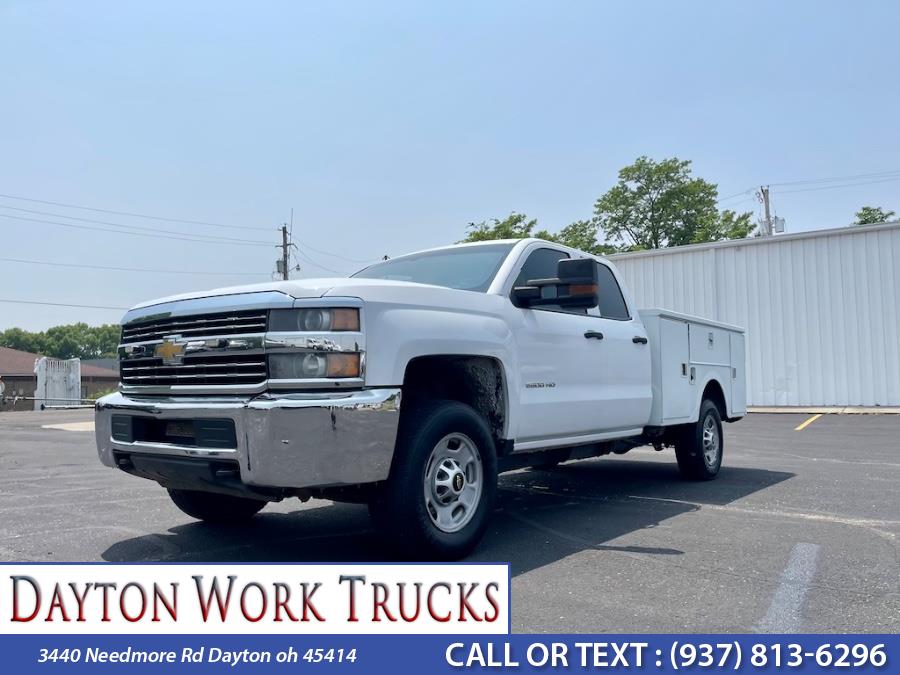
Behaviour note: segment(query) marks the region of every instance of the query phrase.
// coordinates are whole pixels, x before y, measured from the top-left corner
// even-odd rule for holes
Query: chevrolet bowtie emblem
[[[184,351],[184,344],[177,343],[171,339],[166,339],[155,347],[155,356],[162,359],[163,363],[167,365],[173,365],[180,364]]]

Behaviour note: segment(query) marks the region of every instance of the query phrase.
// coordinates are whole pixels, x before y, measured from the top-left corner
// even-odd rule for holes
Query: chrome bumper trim
[[[114,452],[211,459],[230,459],[238,462],[242,482],[258,487],[302,488],[360,484],[381,481],[388,477],[398,428],[401,391],[398,387],[347,392],[267,393],[254,397],[146,397],[116,393],[101,398],[96,403],[95,424],[98,453],[103,465],[116,467]],[[237,449],[210,449],[162,443],[123,442],[112,439],[111,420],[114,413],[171,420],[202,418],[230,419],[234,421],[237,440]]]

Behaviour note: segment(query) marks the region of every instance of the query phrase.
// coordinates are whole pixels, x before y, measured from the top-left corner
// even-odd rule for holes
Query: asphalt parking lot
[[[900,623],[900,415],[826,415],[795,432],[808,415],[756,414],[726,428],[725,460],[719,479],[706,484],[680,481],[671,451],[637,450],[625,456],[568,463],[550,471],[524,470],[502,476],[499,502],[488,536],[471,560],[511,562],[513,575],[513,627],[516,632],[898,632]],[[267,507],[249,529],[228,530],[197,523],[176,509],[157,485],[101,466],[95,455],[90,410],[0,414],[0,559],[8,561],[337,561],[384,560],[386,555],[370,526],[365,506],[291,500]],[[68,430],[42,428],[54,424],[70,425]]]

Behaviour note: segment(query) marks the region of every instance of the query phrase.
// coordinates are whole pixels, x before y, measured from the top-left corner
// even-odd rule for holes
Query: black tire
[[[724,440],[721,417],[717,406],[710,400],[704,400],[701,404],[698,421],[694,424],[684,426],[675,444],[675,451],[679,470],[685,479],[702,481],[714,479],[720,470],[724,448]],[[705,431],[713,432],[715,441],[715,452],[705,452],[712,447],[704,442]]]
[[[485,420],[470,407],[459,402],[441,400],[426,403],[406,411],[397,441],[389,479],[368,504],[373,522],[384,538],[405,557],[416,560],[457,560],[472,551],[484,535],[493,506],[497,484],[497,459],[493,439]],[[434,476],[440,475],[438,445],[451,436],[450,447],[455,443],[454,434],[470,441],[480,462],[480,471],[473,467],[473,477],[464,472],[458,487],[455,474],[451,477],[444,471],[445,482],[455,490],[472,489],[480,481],[481,488],[470,509],[462,508],[462,503],[453,508],[454,495],[444,491],[451,504],[448,508],[460,521],[460,530],[446,531],[437,525],[433,503],[438,494],[429,492],[432,497],[426,497],[426,485],[433,489]],[[457,445],[459,452],[470,451]]]
[[[266,505],[266,501],[223,494],[201,491],[177,489],[168,489],[169,496],[175,505],[183,512],[192,517],[203,521],[220,525],[244,525]]]

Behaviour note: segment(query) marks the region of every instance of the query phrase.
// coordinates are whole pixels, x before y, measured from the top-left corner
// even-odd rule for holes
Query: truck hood
[[[472,296],[484,296],[484,294],[456,290],[443,287],[401,281],[340,277],[277,281],[228,287],[169,296],[148,301],[134,306],[131,311],[171,302],[251,293],[278,292],[297,299],[326,297],[353,297],[365,300],[383,300],[392,296],[406,296],[410,294],[420,297],[431,295],[435,299],[452,295],[463,294],[471,300]]]

